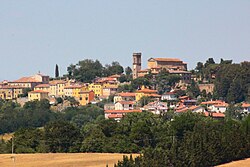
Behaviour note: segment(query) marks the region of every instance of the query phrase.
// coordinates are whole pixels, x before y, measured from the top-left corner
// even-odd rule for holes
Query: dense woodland
[[[18,118],[6,127],[14,126],[12,130],[16,130],[14,136],[14,153],[42,153],[51,152],[55,153],[66,152],[93,152],[126,153],[140,153],[143,155],[134,160],[126,158],[116,166],[209,166],[223,163],[234,160],[245,158],[250,156],[250,116],[246,117],[241,120],[230,119],[220,120],[215,120],[200,114],[189,113],[191,112],[175,115],[172,111],[162,115],[156,115],[147,112],[127,114],[120,122],[104,119],[103,110],[97,106],[90,105],[80,108],[71,107],[60,113],[55,113],[50,111],[45,101],[39,102],[31,102],[22,108],[12,105],[13,110],[11,116]],[[1,153],[11,153],[12,141],[4,142],[3,139],[0,143],[0,149]],[[0,131],[9,131],[9,129],[4,129],[3,125],[7,125],[4,121]],[[45,114],[40,115],[39,111],[45,110]],[[1,117],[1,121],[9,118],[10,116],[5,118]],[[22,127],[16,131],[17,126]],[[1,106],[11,105],[7,103]],[[18,116],[18,112],[23,113]],[[41,117],[46,117],[42,121]],[[38,119],[32,121],[35,117]]]
[[[104,119],[103,105],[107,102],[112,101],[112,97],[96,105],[89,105],[82,107],[74,107],[74,105],[60,112],[56,112],[52,111],[47,100],[28,102],[22,107],[18,104],[14,102],[0,100],[0,134],[14,132],[14,136],[12,140],[8,141],[0,140],[0,153],[11,153],[12,142],[14,145],[14,153],[36,153],[87,152],[130,153],[141,153],[140,157],[133,159],[126,157],[116,165],[120,167],[135,166],[143,166],[147,167],[156,166],[211,166],[231,161],[250,157],[250,116],[239,116],[237,109],[233,104],[244,101],[250,100],[250,63],[234,64],[230,61],[221,60],[219,64],[215,63],[212,59],[208,59],[206,63],[198,63],[196,69],[191,72],[199,78],[199,83],[215,83],[215,93],[212,95],[205,92],[200,92],[197,86],[197,82],[192,81],[186,91],[180,91],[176,93],[181,96],[186,94],[194,98],[200,96],[200,100],[223,99],[231,104],[226,112],[226,119],[220,120],[216,120],[201,114],[188,113],[176,114],[171,110],[163,115],[156,115],[147,112],[127,114],[120,122]],[[84,60],[75,65],[71,65],[68,69],[68,76],[73,79],[84,82],[90,82],[97,77],[107,76],[115,74],[121,74],[120,82],[131,82],[119,87],[119,91],[133,91],[144,85],[153,88],[157,88],[159,95],[170,90],[181,78],[175,75],[170,75],[167,71],[163,71],[156,76],[149,74],[142,78],[132,80],[131,73],[131,68],[127,67],[125,70],[120,66],[118,62],[114,62],[110,65],[102,66],[99,61]],[[143,99],[144,104],[151,99]]]

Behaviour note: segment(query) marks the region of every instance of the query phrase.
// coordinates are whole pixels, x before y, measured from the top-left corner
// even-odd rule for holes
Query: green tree
[[[68,122],[64,121],[55,121],[57,122],[52,122],[47,124],[44,128],[45,132],[45,135],[46,145],[48,145],[48,151],[51,152],[69,152],[74,148],[77,143],[79,143],[80,134],[79,129],[78,130],[75,126]]]
[[[103,67],[101,63],[97,60],[94,61],[90,59],[86,59],[81,61],[80,61],[75,65],[71,65],[67,68],[68,72],[68,76],[71,78],[75,79],[82,82],[90,82],[97,77],[101,77],[103,74]]]

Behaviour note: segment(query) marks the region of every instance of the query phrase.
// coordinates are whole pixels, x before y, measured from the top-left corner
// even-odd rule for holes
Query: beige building
[[[23,94],[23,92],[24,88],[19,86],[12,86],[4,85],[6,86],[1,86],[0,89],[0,98],[3,99],[10,100],[18,98],[19,96]]]
[[[33,76],[27,77],[23,77],[17,80],[10,82],[8,82],[8,85],[11,86],[17,86],[27,88],[31,88],[33,90],[35,86],[39,85],[40,84],[45,84],[49,83],[49,76],[46,76],[39,73],[40,74],[37,74]]]
[[[31,101],[38,100],[39,101],[43,99],[48,99],[49,98],[48,94],[50,93],[42,90],[37,90],[35,91],[28,92],[28,100]]]
[[[59,97],[63,97],[65,96],[64,87],[66,86],[67,82],[68,81],[60,80],[54,80],[49,82],[50,88],[50,96]]]
[[[175,58],[151,58],[149,59],[148,60],[148,69],[159,68],[169,70],[180,70],[187,71],[187,63],[185,63],[179,59]]]

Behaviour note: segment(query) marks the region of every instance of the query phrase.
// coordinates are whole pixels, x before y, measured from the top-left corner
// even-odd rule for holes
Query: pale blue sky
[[[16,79],[22,76],[28,76],[36,73],[40,70],[43,73],[53,76],[54,72],[55,64],[59,64],[60,74],[65,73],[68,65],[77,63],[79,61],[87,58],[92,59],[99,59],[103,65],[112,61],[118,61],[124,66],[130,66],[132,62],[132,52],[143,52],[143,66],[146,67],[146,62],[149,57],[170,57],[179,58],[188,63],[188,68],[193,69],[198,61],[203,61],[212,56],[217,62],[221,58],[234,60],[234,62],[239,62],[245,60],[250,60],[250,0],[154,0],[60,0],[0,0],[0,80],[6,79],[11,80]]]

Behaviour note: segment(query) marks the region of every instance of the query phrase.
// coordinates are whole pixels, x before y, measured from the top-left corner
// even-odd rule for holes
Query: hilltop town
[[[149,58],[147,64],[147,69],[142,69],[142,53],[133,53],[132,58],[133,61],[132,68],[127,67],[125,72],[118,62],[112,64],[121,68],[117,73],[111,67],[109,71],[114,71],[113,75],[109,75],[104,77],[96,77],[91,80],[78,79],[70,74],[63,77],[52,78],[46,75],[39,73],[29,77],[25,77],[12,81],[2,81],[0,84],[0,98],[4,100],[12,100],[23,105],[29,101],[39,101],[43,99],[49,100],[49,104],[57,111],[64,109],[71,106],[84,106],[90,104],[104,103],[105,119],[113,119],[119,121],[125,114],[133,112],[141,112],[145,111],[157,114],[163,114],[169,111],[173,111],[174,113],[178,114],[190,111],[196,113],[203,113],[205,116],[217,119],[223,119],[228,108],[230,102],[235,102],[229,107],[238,107],[236,115],[247,115],[250,111],[250,104],[246,101],[250,99],[245,98],[244,101],[232,101],[226,98],[220,98],[216,99],[214,95],[215,86],[214,81],[219,74],[216,73],[219,69],[215,62],[210,58],[205,64],[198,62],[195,70],[188,71],[186,63],[177,58]],[[232,64],[232,61],[222,60],[221,64]],[[204,69],[206,65],[206,69],[202,72],[202,66]],[[211,73],[206,73],[209,69]]]
[[[218,64],[210,57],[205,63],[197,62],[196,69],[188,70],[188,64],[177,58],[148,58],[147,69],[142,69],[142,53],[133,53],[131,67],[124,68],[117,62],[113,62],[104,66],[97,60],[84,59],[75,64],[68,65],[67,74],[59,76],[58,64],[55,69],[55,78],[39,73],[29,77],[25,77],[12,81],[4,81],[0,83],[0,153],[117,153],[142,154],[138,157],[132,158],[125,157],[116,165],[120,167],[135,166],[178,166],[212,166],[250,157],[250,133],[250,90],[249,86],[250,80],[250,62],[234,63],[230,60],[222,60]]]

